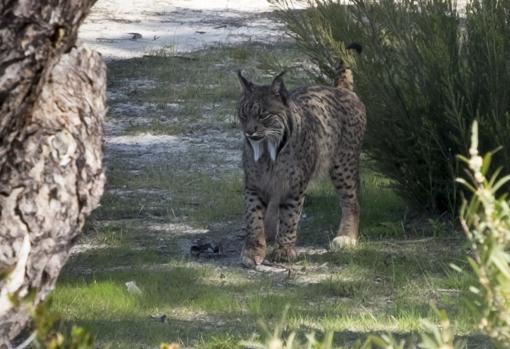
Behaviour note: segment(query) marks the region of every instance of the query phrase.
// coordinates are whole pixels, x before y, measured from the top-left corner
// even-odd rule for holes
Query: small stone
[[[141,294],[142,292],[138,286],[137,286],[135,281],[128,281],[130,282],[126,282],[125,284],[127,288],[127,291],[132,294]]]

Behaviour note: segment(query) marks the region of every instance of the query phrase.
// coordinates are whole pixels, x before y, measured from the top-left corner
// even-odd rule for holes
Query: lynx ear
[[[238,69],[237,74],[239,79],[241,83],[243,90],[243,92],[251,92],[253,89],[253,83],[249,81],[242,75],[242,71]]]
[[[275,77],[272,83],[271,88],[274,95],[281,98],[282,102],[287,106],[288,92],[283,81],[283,76],[286,72],[284,71]]]

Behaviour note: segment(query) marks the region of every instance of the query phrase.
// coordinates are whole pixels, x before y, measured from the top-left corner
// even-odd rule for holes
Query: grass
[[[238,339],[249,337],[256,328],[256,320],[276,321],[280,316],[286,305],[290,305],[289,323],[292,328],[304,330],[333,330],[339,333],[349,332],[361,336],[370,331],[394,331],[398,333],[408,333],[419,329],[421,317],[430,316],[429,301],[434,300],[456,317],[460,324],[460,334],[469,330],[469,319],[455,297],[449,297],[452,292],[456,295],[469,284],[469,278],[452,275],[447,265],[451,260],[446,252],[452,248],[441,241],[425,243],[412,243],[397,247],[390,244],[365,243],[359,248],[340,255],[328,254],[318,257],[304,256],[294,266],[300,269],[328,263],[327,278],[307,282],[299,278],[280,281],[269,275],[250,275],[236,266],[226,267],[187,259],[175,254],[160,254],[158,250],[149,248],[129,250],[99,249],[89,253],[89,259],[75,257],[62,277],[54,295],[55,305],[69,321],[77,322],[89,328],[103,344],[109,343],[116,347],[151,347],[164,340],[180,341],[187,346],[197,345],[201,340],[227,334]],[[134,280],[143,291],[142,295],[128,294],[124,283]],[[165,314],[169,320],[161,325],[150,317]],[[440,257],[431,262],[430,248],[434,248]],[[77,278],[77,271],[88,267],[90,271]]]
[[[486,342],[470,332],[471,323],[459,296],[471,282],[470,276],[451,271],[450,262],[466,268],[464,241],[437,220],[429,220],[413,217],[392,189],[389,181],[373,172],[367,161],[363,161],[362,178],[363,188],[361,242],[359,246],[341,253],[313,253],[314,249],[324,249],[335,234],[340,216],[336,194],[327,180],[318,180],[308,189],[298,244],[306,250],[291,267],[291,274],[254,272],[221,260],[192,258],[187,255],[189,241],[204,237],[217,239],[242,227],[242,173],[239,167],[214,167],[209,164],[221,164],[226,155],[205,149],[201,151],[190,150],[183,154],[162,154],[145,162],[142,156],[131,162],[117,159],[113,153],[107,162],[108,186],[100,207],[89,221],[82,242],[85,248],[71,257],[61,276],[53,296],[53,304],[68,323],[76,323],[86,327],[94,334],[99,345],[114,348],[155,348],[161,342],[178,342],[187,347],[208,348],[237,348],[239,340],[251,338],[257,331],[257,321],[263,319],[271,324],[278,320],[289,304],[288,325],[302,336],[311,331],[335,330],[335,342],[346,346],[371,332],[390,331],[400,336],[411,337],[420,327],[420,318],[432,315],[429,305],[432,301],[446,309],[458,323],[458,333],[469,337],[470,348],[486,348]],[[147,109],[149,122],[123,129],[124,133],[189,134],[203,138],[212,127],[221,130],[229,137],[236,137],[232,120],[224,117],[232,114],[239,90],[232,72],[234,67],[248,67],[252,74],[265,76],[280,65],[291,66],[300,59],[295,50],[285,47],[272,50],[260,45],[245,45],[231,48],[219,47],[182,57],[154,56],[109,63],[109,88],[113,93],[110,120],[120,117],[117,113],[127,104],[152,106]],[[180,120],[163,127],[159,120],[167,112]],[[124,284],[134,280],[143,293],[130,294]],[[289,82],[294,86],[302,76],[296,70]],[[226,141],[224,147],[237,148],[239,144]],[[143,88],[134,88],[136,81],[146,81]],[[204,116],[201,112],[212,105],[217,105]],[[157,320],[164,314],[165,321]]]

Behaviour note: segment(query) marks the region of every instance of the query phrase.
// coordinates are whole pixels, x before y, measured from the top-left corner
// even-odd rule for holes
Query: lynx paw
[[[338,236],[332,241],[330,245],[330,249],[333,251],[338,251],[347,248],[352,247],[357,245],[357,239],[349,236],[341,235],[343,236]]]
[[[273,261],[278,262],[290,262],[294,261],[297,257],[297,253],[294,247],[276,247],[272,252],[271,256]]]
[[[241,253],[241,261],[242,265],[248,268],[254,268],[262,263],[265,257],[265,252],[260,249],[253,249],[245,247],[244,247]]]

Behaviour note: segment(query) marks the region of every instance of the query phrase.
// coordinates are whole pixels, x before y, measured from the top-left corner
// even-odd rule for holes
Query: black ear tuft
[[[359,54],[361,54],[363,48],[361,44],[355,42],[351,42],[346,48],[348,50],[354,50]]]
[[[249,81],[242,75],[242,71],[239,69],[237,72],[238,77],[240,81],[244,92],[251,92],[253,89],[253,83]]]
[[[275,77],[272,83],[271,88],[274,95],[280,97],[282,101],[286,106],[287,104],[288,96],[288,92],[283,81],[283,75],[287,72],[283,71]]]

